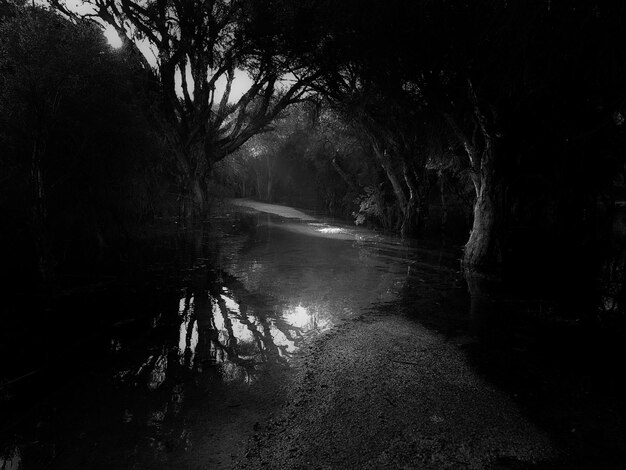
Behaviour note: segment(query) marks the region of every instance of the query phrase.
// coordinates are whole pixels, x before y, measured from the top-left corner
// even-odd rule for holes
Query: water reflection
[[[319,332],[327,330],[332,324],[330,317],[330,313],[322,307],[318,306],[305,307],[300,304],[289,308],[283,313],[283,317],[287,323],[296,328],[297,328],[300,333],[307,333],[311,331],[317,331]]]
[[[285,372],[305,342],[340,322],[359,315],[374,304],[387,303],[397,298],[409,279],[430,281],[442,271],[441,262],[430,252],[363,229],[314,218],[299,220],[236,211],[214,218],[210,227],[189,241],[192,259],[176,264],[180,277],[170,274],[166,281],[119,300],[130,322],[118,322],[104,343],[105,355],[90,379],[76,388],[70,405],[64,408],[52,403],[70,426],[53,437],[42,438],[36,430],[31,441],[57,440],[64,451],[52,467],[61,468],[127,468],[130,460],[143,468],[193,468],[197,464],[184,460],[186,453],[203,452],[209,467],[225,466],[210,460],[224,440],[223,435],[233,431],[254,407],[250,402],[260,390],[276,390],[282,384],[271,382]],[[25,448],[4,458],[3,465],[20,458]],[[166,262],[160,260],[164,273],[168,271]]]
[[[149,448],[158,455],[171,455],[171,449],[184,450],[198,446],[206,424],[194,426],[191,414],[197,413],[197,406],[190,397],[210,393],[218,387],[225,387],[222,405],[229,409],[242,404],[234,390],[253,387],[273,369],[287,367],[309,337],[322,333],[343,320],[360,314],[372,304],[394,300],[410,277],[439,273],[442,267],[431,267],[428,252],[363,230],[320,221],[287,221],[268,215],[233,214],[214,226],[218,239],[229,242],[215,251],[215,258],[209,259],[210,271],[203,267],[191,272],[188,285],[176,298],[176,336],[169,335],[168,319],[173,316],[164,311],[162,328],[165,341],[150,347],[135,376],[143,376],[144,390],[154,394],[141,418],[132,410],[133,421],[150,429]],[[168,391],[166,396],[157,394],[164,389]],[[249,234],[241,237],[242,229]]]
[[[11,446],[4,454],[0,454],[0,470],[19,470],[21,467],[21,454],[19,448],[16,446]]]
[[[245,296],[251,295],[235,282],[234,289],[218,283],[210,286],[192,287],[185,290],[178,300],[178,328],[177,341],[172,344],[167,341],[149,348],[147,353],[131,374],[126,364],[114,373],[114,377],[122,383],[127,383],[131,376],[136,384],[144,383],[148,390],[154,392],[166,382],[169,373],[175,379],[183,374],[181,368],[193,373],[214,372],[226,383],[238,382],[250,385],[255,382],[266,364],[286,365],[296,352],[307,335],[328,329],[332,324],[332,314],[327,304],[321,303],[305,306],[301,303],[287,304],[275,300],[271,306],[260,299],[244,304],[238,297],[237,290]],[[120,340],[115,340],[115,352],[120,350]],[[230,279],[227,273],[221,273],[220,280]],[[341,311],[345,314],[350,310],[345,308]],[[175,355],[175,363],[170,362]]]
[[[148,388],[151,390],[155,390],[162,385],[165,380],[166,376],[168,361],[167,355],[164,351],[155,361],[150,374],[148,382]]]
[[[228,382],[236,381],[249,384],[256,380],[261,366],[269,362],[285,364],[297,350],[303,335],[313,330],[320,331],[328,327],[330,322],[318,308],[306,308],[301,305],[267,308],[260,304],[242,304],[233,290],[226,286],[215,285],[195,291],[188,289],[178,301],[179,311],[178,339],[176,349],[179,365],[193,372],[200,373],[214,367],[223,381]],[[162,385],[166,378],[168,367],[167,345],[159,354],[148,355],[136,372],[135,377],[145,376],[148,390],[154,391]],[[122,380],[127,376],[123,370],[115,375]],[[228,274],[222,273],[221,280],[227,278]]]

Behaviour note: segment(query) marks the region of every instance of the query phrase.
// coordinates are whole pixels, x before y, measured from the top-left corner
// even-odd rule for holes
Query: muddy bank
[[[527,468],[535,463],[554,458],[556,453],[547,436],[524,419],[513,403],[476,376],[457,349],[445,340],[406,318],[388,315],[367,317],[344,323],[312,344],[303,354],[295,382],[289,393],[287,405],[252,437],[245,457],[236,466],[240,469],[267,468],[303,468],[320,469],[343,468],[418,468],[422,469],[473,468]]]

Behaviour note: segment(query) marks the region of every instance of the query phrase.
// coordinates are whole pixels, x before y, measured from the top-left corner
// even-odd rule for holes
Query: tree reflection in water
[[[224,286],[214,286],[210,289],[188,289],[180,300],[178,313],[179,327],[178,341],[174,344],[170,341],[160,346],[160,350],[156,355],[153,349],[135,369],[134,381],[144,380],[149,390],[157,390],[165,381],[169,370],[175,376],[179,376],[181,367],[191,372],[202,373],[212,369],[225,382],[241,381],[250,384],[257,379],[260,372],[267,363],[286,364],[296,351],[304,336],[312,330],[323,330],[329,325],[329,321],[320,317],[317,311],[300,306],[287,306],[283,309],[258,308],[240,303],[235,292]],[[129,374],[121,370],[116,376],[124,382],[129,378]],[[167,361],[176,356],[176,362]]]
[[[0,451],[0,470],[19,470],[21,467],[21,456],[19,448],[15,444],[7,448],[4,452]]]
[[[27,443],[19,442],[18,454],[4,452],[4,459],[53,462],[52,468],[128,468],[129,460],[147,468],[195,468],[199,454],[208,467],[224,468],[242,435],[256,423],[288,382],[289,365],[309,338],[349,318],[358,317],[376,304],[394,301],[409,279],[428,279],[428,285],[445,270],[436,253],[403,244],[398,240],[332,221],[286,219],[265,214],[245,214],[235,211],[214,217],[205,229],[157,239],[153,247],[136,256],[149,260],[151,268],[161,276],[151,280],[138,295],[132,281],[129,293],[115,297],[107,292],[107,303],[77,307],[79,319],[88,307],[92,318],[112,318],[113,327],[105,332],[106,352],[92,352],[93,374],[71,383],[75,390],[63,392],[69,404],[60,406],[52,399],[53,414],[68,426],[53,425],[48,436],[32,425]],[[146,275],[139,270],[136,283],[146,282]]]

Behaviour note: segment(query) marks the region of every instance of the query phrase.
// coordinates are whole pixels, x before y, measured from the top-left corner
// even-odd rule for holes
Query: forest
[[[470,313],[489,299],[536,299],[532,305],[547,305],[547,322],[581,327],[583,341],[600,345],[607,334],[616,343],[626,336],[626,50],[621,43],[626,27],[626,4],[585,0],[388,0],[133,0],[44,1],[0,0],[0,245],[0,279],[7,297],[1,351],[7,358],[30,321],[43,319],[36,335],[23,346],[24,357],[43,354],[48,365],[55,354],[36,349],[51,324],[50,312],[64,311],[62,299],[91,295],[94,285],[142,293],[159,275],[150,263],[160,257],[190,256],[189,266],[203,259],[180,248],[199,232],[213,231],[216,210],[246,228],[221,238],[224,247],[248,230],[259,240],[260,223],[228,216],[233,199],[251,207],[289,206],[319,218],[340,221],[356,233],[377,234],[405,247],[434,247],[451,256],[450,269],[471,300]],[[37,387],[25,384],[27,391],[4,392],[33,367],[10,363],[0,377],[3,407]],[[610,449],[584,441],[581,446],[621,469],[626,445],[614,444]],[[254,265],[226,273],[220,257],[218,278],[244,283],[247,294],[232,298],[241,303],[255,291],[244,281],[254,274]],[[22,468],[9,447],[0,468]],[[180,274],[183,283],[193,278],[195,296],[187,295],[187,313],[191,298],[200,299],[195,274]],[[232,342],[225,344],[221,355],[246,357]],[[412,288],[408,273],[402,295],[416,295],[421,287]],[[371,468],[454,468],[445,464],[423,467],[371,466]],[[491,467],[468,463],[458,468],[528,468],[515,466]],[[623,424],[624,402],[611,407]],[[484,292],[492,283],[501,286],[497,294]],[[205,240],[195,245],[216,252]]]
[[[30,254],[15,267],[37,280],[59,277],[77,261],[95,263],[105,247],[134,234],[137,227],[160,218],[191,223],[203,218],[208,205],[219,197],[240,196],[313,208],[406,237],[449,237],[464,244],[463,265],[473,268],[497,268],[522,262],[560,265],[572,252],[596,254],[614,240],[623,193],[623,58],[615,42],[622,28],[622,8],[585,2],[575,3],[441,2],[353,5],[287,1],[260,5],[213,5],[216,25],[204,24],[202,7],[158,3],[123,13],[107,2],[93,2],[100,11],[83,20],[60,4],[49,7],[8,2],[3,5],[2,84],[3,210],[12,217],[2,247]],[[125,44],[117,50],[109,46],[100,31],[99,22],[123,29]],[[233,84],[245,73],[252,86],[242,96],[230,96]],[[136,37],[155,54],[151,64],[132,40]],[[168,9],[182,8],[171,13],[190,29],[178,31]]]

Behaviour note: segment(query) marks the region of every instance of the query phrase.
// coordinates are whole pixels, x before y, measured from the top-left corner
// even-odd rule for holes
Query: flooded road
[[[459,271],[459,249],[444,249],[398,239],[287,207],[235,199],[215,209],[203,228],[196,230],[166,230],[127,252],[123,276],[64,289],[44,302],[37,298],[11,298],[0,344],[0,470],[39,469],[411,468],[591,468],[623,468],[625,391],[612,380],[616,358],[623,357],[619,343],[596,335],[561,316],[554,301]]]
[[[165,236],[150,268],[151,280],[138,278],[85,292],[71,292],[54,299],[46,314],[58,317],[40,331],[41,339],[24,348],[23,361],[12,360],[4,354],[7,374],[3,379],[2,468],[228,468],[240,454],[249,435],[285,398],[293,372],[292,359],[297,358],[301,347],[340,323],[361,316],[377,306],[397,300],[411,270],[423,266],[422,275],[442,276],[456,263],[453,255],[410,247],[393,238],[287,208],[237,200],[216,212],[204,229],[190,235],[181,243],[170,244]],[[175,263],[168,257],[168,251],[186,254]],[[43,341],[47,344],[36,354],[28,354]]]

